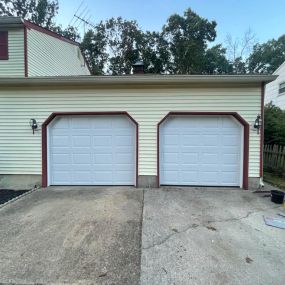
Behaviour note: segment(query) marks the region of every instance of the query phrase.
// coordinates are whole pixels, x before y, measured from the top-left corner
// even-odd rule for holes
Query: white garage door
[[[160,127],[160,184],[165,185],[187,185],[210,186],[242,186],[242,174],[243,132],[243,127],[231,116],[170,116]]]
[[[49,124],[48,131],[48,175],[49,185],[135,185],[136,145],[136,128],[134,123],[126,116],[115,116],[67,116],[57,117]]]

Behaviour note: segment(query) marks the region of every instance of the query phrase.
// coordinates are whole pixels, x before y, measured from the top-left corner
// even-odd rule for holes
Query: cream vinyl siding
[[[87,67],[84,63],[84,59],[78,46],[61,40],[40,32],[29,28],[27,33],[28,39],[28,77],[39,76],[64,76],[71,75],[90,75],[89,71]]]
[[[5,30],[9,31],[8,32],[8,49],[9,59],[7,60],[0,60],[0,77],[24,77],[25,73],[24,60],[24,30],[23,28],[17,29],[12,29],[10,28]]]
[[[64,112],[70,111],[77,112],[96,111],[100,112],[115,111],[127,111],[139,124],[139,175],[156,175],[157,161],[157,123],[170,111],[227,111],[238,112],[250,125],[250,144],[249,177],[259,177],[260,137],[252,125],[261,108],[260,88],[254,87],[232,88],[184,88],[150,89],[143,88],[131,89],[115,89],[109,90],[97,89],[60,89],[48,90],[45,86],[45,90],[35,89],[26,90],[20,89],[0,91],[0,174],[41,174],[41,131],[37,131],[33,136],[29,123],[30,118],[35,118],[40,126],[52,112]]]
[[[280,84],[285,82],[285,62],[273,73],[276,75],[278,75],[278,78],[274,81],[266,85],[265,94],[265,104],[269,103],[271,100],[273,104],[279,107],[284,110],[285,110],[285,92],[279,94],[279,86]]]

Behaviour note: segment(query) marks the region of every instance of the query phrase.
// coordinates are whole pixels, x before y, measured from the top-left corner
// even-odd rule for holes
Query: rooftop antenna
[[[77,14],[84,3],[84,0],[82,0],[82,1],[78,7],[74,14],[76,14]],[[74,15],[73,16],[70,22],[69,23],[69,27],[74,19]]]

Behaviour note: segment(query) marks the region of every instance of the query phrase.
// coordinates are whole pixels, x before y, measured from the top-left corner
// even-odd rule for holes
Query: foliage
[[[116,19],[114,18],[109,19],[105,24],[106,29],[107,45],[109,52],[109,61],[108,72],[114,75],[123,74],[130,74],[131,72],[132,64],[140,58],[141,54],[140,52],[141,50],[143,39],[143,34],[141,30],[140,30],[136,21],[132,21],[124,20],[120,17]]]
[[[205,53],[204,61],[203,72],[209,74],[224,74],[231,73],[232,71],[232,66],[229,62],[226,57],[226,49],[221,46],[223,45],[219,44],[214,46],[213,47],[206,50],[206,55]]]
[[[190,9],[187,9],[184,13],[184,17],[177,14],[170,16],[163,28],[162,35],[167,43],[169,51],[171,55],[170,60],[169,72],[177,74],[189,74],[202,73],[204,68],[203,64],[206,50],[207,44],[214,41],[216,36],[216,21],[209,22],[207,19],[202,18]]]
[[[107,40],[106,35],[105,26],[101,21],[93,30],[89,30],[85,35],[83,40],[81,44],[81,49],[85,55],[85,57],[93,75],[100,75],[104,74],[104,69],[107,62],[108,55],[107,54]]]
[[[265,106],[264,113],[264,143],[267,144],[275,144],[285,146],[285,111],[274,105],[273,106],[272,102]]]
[[[58,0],[2,0],[0,3],[0,16],[17,16],[30,21],[44,28],[46,28],[58,33],[72,40],[77,40],[80,38],[77,30],[73,27],[69,27],[63,30],[61,26],[56,26],[54,19],[58,12],[59,7]]]
[[[273,73],[285,60],[285,34],[276,40],[271,40],[262,44],[256,44],[256,36],[250,29],[246,32],[241,40],[234,39],[228,34],[224,47],[220,44],[209,47],[216,37],[216,22],[203,18],[188,8],[183,15],[174,14],[170,16],[161,31],[154,32],[142,30],[136,21],[130,20],[125,20],[120,17],[102,21],[92,27],[83,37],[81,44],[81,48],[91,68],[92,74],[97,75],[107,74],[118,75],[131,73],[132,64],[139,60],[144,61],[146,73],[182,74],[227,74],[232,73],[236,74],[253,73]],[[80,35],[75,27],[69,26],[65,29],[55,23],[55,17],[59,10],[58,0],[0,0],[0,15],[19,16],[36,24],[49,29],[75,41],[80,41]]]
[[[248,57],[248,68],[249,72],[256,73],[273,73],[285,60],[285,34],[275,40],[271,40],[263,44],[257,44],[254,46],[252,54]]]
[[[31,21],[36,24],[49,29],[53,27],[54,25],[53,19],[58,12],[58,0],[51,1],[47,0],[3,0],[3,3],[1,5],[1,10],[0,15],[17,16],[24,18]]]

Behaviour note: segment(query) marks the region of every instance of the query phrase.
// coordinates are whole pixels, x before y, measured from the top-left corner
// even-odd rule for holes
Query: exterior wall
[[[261,112],[261,100],[260,87],[204,88],[187,88],[149,89],[136,87],[136,89],[63,89],[27,89],[19,88],[0,90],[0,174],[41,174],[41,133],[40,129],[33,135],[29,123],[30,118],[35,118],[40,126],[52,112],[84,112],[127,111],[139,124],[139,175],[157,176],[157,123],[170,111],[181,111],[238,112],[250,125],[249,166],[249,177],[259,177],[260,147],[260,136],[252,126],[257,114]]]
[[[274,74],[279,75],[277,79],[274,81],[266,85],[265,94],[265,104],[269,103],[271,100],[273,104],[279,107],[284,110],[285,110],[285,93],[279,94],[279,84],[283,82],[285,82],[285,63],[283,63],[280,67]]]
[[[51,76],[84,75],[91,75],[84,61],[84,59],[78,46],[63,41],[46,34],[40,32],[33,29],[28,29],[27,33],[28,41],[28,77],[39,76]]]
[[[25,73],[24,54],[24,30],[23,28],[19,28],[15,29],[9,28],[8,31],[8,47],[9,59],[7,60],[0,60],[0,77],[24,77]]]

